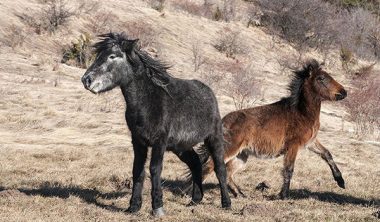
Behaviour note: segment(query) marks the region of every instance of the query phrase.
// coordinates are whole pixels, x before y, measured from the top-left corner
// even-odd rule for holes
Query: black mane
[[[313,59],[305,63],[305,64],[302,69],[293,71],[293,76],[288,88],[290,92],[290,96],[285,99],[290,99],[290,103],[292,106],[296,106],[299,104],[300,98],[302,94],[302,89],[303,85],[307,78],[311,76],[311,71],[314,70],[320,69],[320,65],[317,61]]]
[[[110,48],[115,45],[117,45],[123,50],[127,53],[127,57],[130,59],[133,64],[137,64],[138,62],[135,57],[130,56],[130,51],[128,54],[128,47],[133,47],[132,50],[138,57],[141,62],[147,70],[145,73],[154,84],[158,86],[163,87],[166,92],[166,86],[169,82],[172,77],[167,71],[170,67],[169,65],[159,60],[156,60],[151,57],[145,52],[141,51],[138,47],[135,47],[128,45],[130,42],[135,40],[128,39],[127,35],[123,32],[121,33],[110,33],[99,35],[101,40],[93,45],[95,49],[96,54],[98,54],[105,50]]]

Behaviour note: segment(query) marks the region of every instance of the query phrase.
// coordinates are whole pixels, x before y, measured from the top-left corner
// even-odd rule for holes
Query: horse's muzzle
[[[342,99],[346,98],[347,94],[347,91],[343,89],[338,92],[340,93],[335,94],[335,99],[338,100],[344,100]]]
[[[81,79],[81,80],[83,84],[86,89],[89,89],[90,86],[93,80],[92,81],[91,75],[87,75],[85,74]]]

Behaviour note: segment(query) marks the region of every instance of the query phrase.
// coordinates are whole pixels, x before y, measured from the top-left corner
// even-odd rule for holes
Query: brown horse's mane
[[[312,70],[316,70],[320,69],[320,65],[317,61],[313,59],[306,62],[302,69],[293,71],[293,74],[292,79],[289,85],[288,84],[288,89],[290,92],[290,96],[282,99],[286,101],[292,106],[297,106],[299,105],[302,98],[303,88],[303,86],[306,80],[310,77]]]

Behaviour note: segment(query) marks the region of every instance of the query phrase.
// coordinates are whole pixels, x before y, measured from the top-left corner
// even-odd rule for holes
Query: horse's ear
[[[309,62],[307,66],[307,70],[310,77],[313,72],[314,71],[319,69],[320,68],[320,64],[315,60],[314,59],[310,61]]]
[[[125,40],[123,43],[123,47],[125,51],[129,53],[133,51],[136,47],[139,40],[140,39],[136,39],[132,40]]]

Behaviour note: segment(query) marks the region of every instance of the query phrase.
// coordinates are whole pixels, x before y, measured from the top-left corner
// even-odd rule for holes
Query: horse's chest
[[[315,142],[320,126],[319,120],[318,122],[317,122],[309,129],[307,134],[305,135],[307,136],[306,140],[305,147],[307,147]]]

